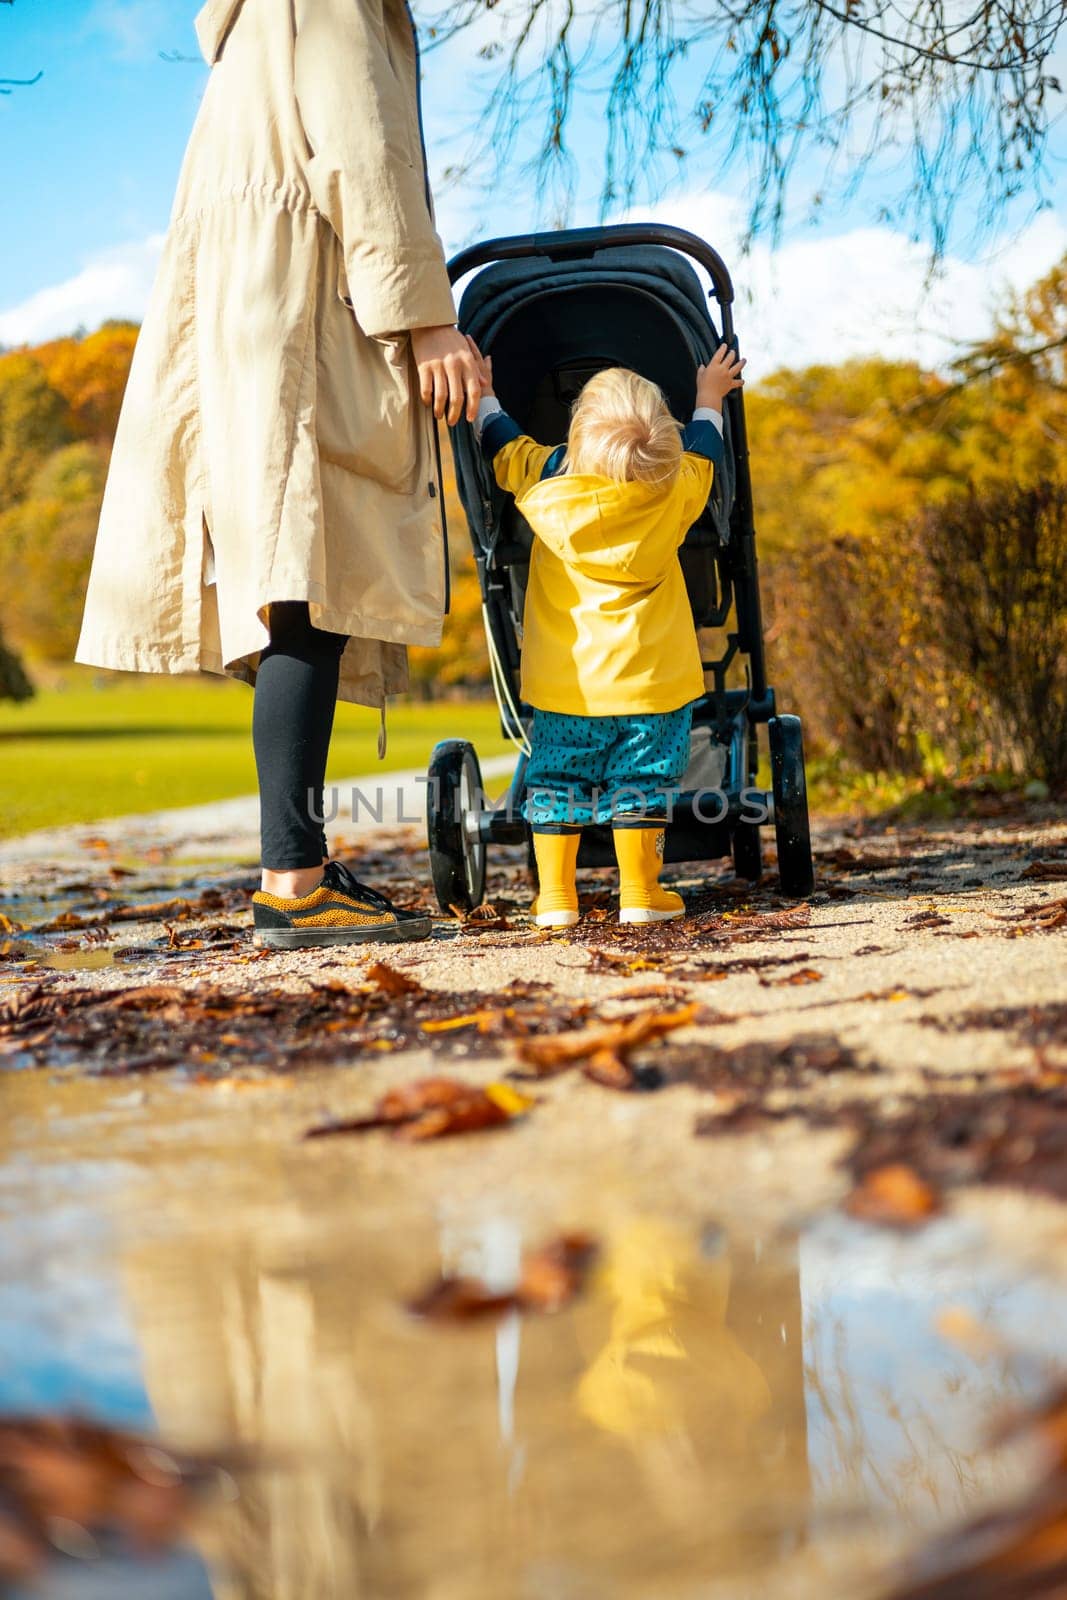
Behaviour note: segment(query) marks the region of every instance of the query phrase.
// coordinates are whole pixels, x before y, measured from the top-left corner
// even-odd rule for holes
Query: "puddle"
[[[551,1230],[514,1196],[489,1192],[479,1202],[395,1200],[368,1144],[365,1168],[238,1136],[263,1103],[239,1095],[223,1140],[217,1103],[173,1090],[124,1092],[86,1083],[55,1085],[16,1084],[13,1142],[0,1181],[0,1411],[72,1411],[159,1433],[178,1447],[248,1445],[263,1463],[234,1502],[209,1509],[190,1550],[148,1570],[107,1560],[58,1568],[42,1592],[50,1600],[151,1594],[155,1600],[269,1600],[302,1594],[324,1600],[796,1600],[851,1600],[878,1593],[877,1574],[921,1538],[1001,1498],[1019,1484],[1030,1463],[984,1442],[1002,1410],[1045,1394],[1059,1369],[1067,1290],[986,1254],[978,1229],[947,1221],[902,1239],[833,1217],[795,1237],[757,1236],[736,1218],[668,1215],[625,1194],[605,1203],[598,1174],[589,1174],[589,1210],[596,1219],[602,1254],[585,1295],[558,1315],[439,1326],[411,1318],[404,1304],[441,1271],[474,1274],[501,1291],[513,1285],[522,1251]]]
[[[213,857],[171,864],[170,874],[161,874],[157,866],[138,870],[121,867],[112,876],[102,869],[96,876],[73,877],[61,871],[47,893],[38,887],[26,892],[18,889],[0,895],[0,929],[7,929],[7,937],[0,935],[0,988],[16,973],[33,973],[38,967],[65,973],[77,973],[153,961],[194,962],[212,947],[210,936],[199,950],[172,947],[166,937],[147,940],[138,937],[141,920],[116,914],[138,907],[166,906],[171,901],[190,900],[193,904],[217,891],[220,901],[204,905],[201,918],[208,930],[225,906],[225,899],[252,887],[245,868],[233,868]],[[101,932],[120,942],[94,943]],[[200,875],[190,876],[190,868],[201,867]],[[153,920],[167,922],[165,912]],[[74,924],[63,927],[63,917]]]
[[[57,872],[53,882],[43,870],[35,871],[32,889],[16,888],[0,895],[0,911],[21,930],[32,935],[35,927],[67,913],[86,918],[100,918],[117,909],[184,897],[193,899],[209,890],[250,892],[259,880],[250,878],[247,869],[234,867],[216,858],[170,863],[166,872],[156,867],[122,867],[114,877],[100,863],[91,863],[86,874],[76,878],[64,871]]]
[[[118,948],[114,946],[90,946],[71,951],[50,950],[46,953],[38,953],[34,964],[58,971],[84,971],[97,970],[114,966],[119,954]]]

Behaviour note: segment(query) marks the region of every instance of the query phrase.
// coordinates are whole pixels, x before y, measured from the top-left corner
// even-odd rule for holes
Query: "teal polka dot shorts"
[[[626,716],[579,716],[534,709],[531,730],[532,751],[527,768],[523,816],[536,829],[647,819],[650,824],[667,818],[689,763],[692,704],[671,712]]]

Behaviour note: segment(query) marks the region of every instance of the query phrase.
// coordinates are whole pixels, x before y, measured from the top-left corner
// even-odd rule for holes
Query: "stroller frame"
[[[718,815],[710,817],[706,790],[688,790],[676,802],[666,828],[665,861],[709,860],[731,854],[737,876],[758,882],[762,872],[760,825],[773,824],[777,842],[780,886],[784,894],[801,898],[812,891],[813,875],[800,718],[777,713],[774,689],[767,683],[747,438],[742,391],[726,396],[724,418],[732,502],[719,507],[720,524],[728,520],[728,536],[722,544],[710,533],[710,509],[687,537],[681,555],[693,541],[693,560],[713,582],[697,626],[724,629],[736,618],[720,656],[702,663],[712,685],[694,707],[694,728],[705,727],[725,758],[716,793]],[[532,867],[531,835],[520,810],[528,748],[526,729],[530,709],[520,704],[516,583],[512,569],[522,563],[523,552],[494,533],[496,509],[484,486],[474,482],[477,446],[468,425],[462,421],[452,433],[458,486],[465,505],[480,584],[493,681],[503,729],[522,748],[507,794],[494,807],[485,802],[477,753],[468,741],[450,738],[434,747],[428,774],[427,817],[431,872],[441,909],[470,912],[484,897],[487,846],[526,842]],[[722,256],[699,236],[665,224],[628,224],[490,239],[460,252],[448,263],[451,282],[494,264],[527,261],[591,266],[605,250],[617,269],[631,251],[668,274],[679,253],[689,260],[687,292],[703,341],[738,348],[733,317],[734,284]],[[582,830],[579,865],[614,865],[610,827],[593,826]],[[756,788],[760,724],[768,728],[772,783],[769,792]],[[721,320],[718,335],[691,265],[694,260],[708,272]],[[727,674],[738,659],[745,663],[747,687],[727,687]],[[459,313],[462,328],[472,289],[484,281],[479,274],[465,292]],[[558,386],[560,367],[547,371]]]

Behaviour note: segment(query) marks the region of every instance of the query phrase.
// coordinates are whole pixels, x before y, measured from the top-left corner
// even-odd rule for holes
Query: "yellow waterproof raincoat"
[[[678,550],[710,494],[714,465],[706,456],[685,452],[677,480],[667,488],[636,481],[618,482],[589,474],[541,477],[554,450],[522,435],[504,444],[492,457],[499,486],[510,492],[535,535],[524,610],[521,697],[537,709],[575,715],[605,716],[676,711],[705,692],[699,649]]]

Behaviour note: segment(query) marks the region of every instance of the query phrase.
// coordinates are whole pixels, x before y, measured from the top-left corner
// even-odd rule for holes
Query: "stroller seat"
[[[697,360],[689,337],[675,312],[642,288],[578,283],[534,293],[501,319],[492,336],[496,388],[502,404],[525,431],[542,444],[559,444],[566,439],[572,405],[588,379],[605,368],[623,365],[659,384],[675,417],[684,425],[693,412]],[[722,622],[716,557],[723,544],[723,511],[728,534],[729,489],[718,490],[718,515],[713,501],[688,534],[680,558],[697,627]],[[520,631],[533,535],[515,505],[488,481],[488,492],[498,503],[499,528],[488,555],[493,570],[507,570],[514,626]]]

